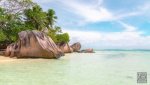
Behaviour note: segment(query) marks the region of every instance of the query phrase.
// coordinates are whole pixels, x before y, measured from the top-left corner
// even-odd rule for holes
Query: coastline
[[[17,60],[18,59],[7,57],[0,55],[0,63],[12,62]]]

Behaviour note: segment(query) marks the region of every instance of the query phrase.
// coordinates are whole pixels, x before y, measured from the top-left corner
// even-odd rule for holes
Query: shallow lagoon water
[[[88,54],[90,53],[76,53],[68,54],[65,56],[57,60],[53,59],[19,59],[12,62],[1,63],[0,66],[0,85],[137,85],[137,72],[147,72],[148,74],[148,84],[150,84],[150,51],[96,51],[96,53]]]

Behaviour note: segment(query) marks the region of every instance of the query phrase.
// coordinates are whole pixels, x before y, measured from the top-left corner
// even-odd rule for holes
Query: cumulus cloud
[[[150,37],[148,36],[143,36],[139,33],[134,31],[130,31],[114,32],[104,33],[104,32],[88,31],[81,31],[75,30],[77,31],[71,30],[66,30],[64,31],[69,33],[71,38],[70,41],[71,39],[71,44],[75,42],[81,42],[81,43],[83,47],[84,48],[88,47],[92,47],[96,49],[112,49],[116,48],[121,49],[150,49]]]

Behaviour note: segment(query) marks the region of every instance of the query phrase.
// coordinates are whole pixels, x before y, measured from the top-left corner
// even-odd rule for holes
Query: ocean
[[[67,54],[59,59],[55,60],[56,59],[19,59],[11,62],[1,63],[0,66],[0,85],[138,85],[137,80],[137,73],[140,72],[146,72],[147,74],[147,81],[146,85],[150,85],[150,51],[97,51],[94,53],[75,53]]]

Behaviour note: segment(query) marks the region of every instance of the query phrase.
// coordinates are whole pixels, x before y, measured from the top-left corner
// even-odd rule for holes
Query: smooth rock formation
[[[11,44],[8,46],[5,52],[6,57],[7,56],[14,57],[16,56],[18,58],[58,58],[64,55],[64,54],[56,45],[53,41],[52,39],[42,32],[41,32],[34,30],[32,31],[23,31],[19,33],[19,39],[17,43]]]
[[[9,45],[8,44],[6,51],[5,52],[5,56],[9,56],[12,57],[17,56],[17,55],[19,51],[18,52],[19,48],[18,50],[18,44],[17,43],[13,43]]]
[[[72,46],[71,44],[71,48],[72,48],[74,52],[78,52],[81,48],[81,45],[78,41],[76,44],[75,42]]]
[[[81,53],[94,53],[93,49],[91,48],[87,49],[83,50],[77,52]]]
[[[56,45],[65,53],[72,53],[73,51],[73,50],[69,45],[68,43],[63,43]]]

